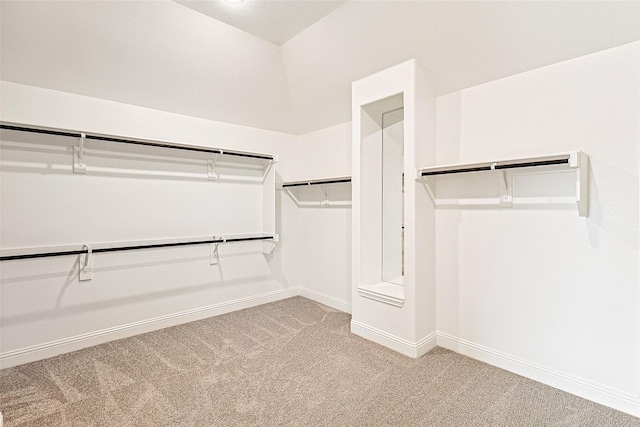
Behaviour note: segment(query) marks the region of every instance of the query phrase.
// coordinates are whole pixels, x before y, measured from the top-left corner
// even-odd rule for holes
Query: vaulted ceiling
[[[213,1],[191,0],[173,0],[180,4],[217,20],[228,24],[270,42],[281,45],[313,24],[346,2],[346,0],[299,1],[259,1],[255,0],[239,1]]]
[[[520,2],[484,1],[276,1],[246,0],[238,5],[217,1],[160,1],[115,2],[57,1],[42,2],[0,1],[1,80],[80,94],[219,121],[290,133],[303,133],[350,121],[350,82],[411,58],[416,58],[439,95],[602,50],[640,39],[640,2],[632,1],[524,1]]]

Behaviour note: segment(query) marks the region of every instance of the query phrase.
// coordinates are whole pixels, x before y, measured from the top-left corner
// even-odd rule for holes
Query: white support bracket
[[[421,183],[427,192],[431,201],[436,205],[436,183],[435,179],[430,179],[430,177],[426,177],[422,176],[422,170],[418,168],[419,169],[415,169],[415,180]]]
[[[217,265],[219,262],[219,252],[218,254],[219,243],[214,243],[210,244],[210,265]]]
[[[271,254],[275,248],[276,244],[279,240],[279,235],[274,233],[273,240],[269,241],[263,241],[263,251],[262,249],[263,254]]]
[[[73,172],[79,174],[86,174],[87,168],[85,158],[85,150],[84,145],[86,137],[85,133],[82,132],[77,145],[73,147],[74,160],[73,167]]]
[[[320,187],[324,195],[324,199],[321,203],[322,206],[327,206],[327,207],[331,205],[329,198],[329,185],[324,185]]]
[[[512,186],[509,185],[506,174],[505,170],[499,170],[498,172],[499,176],[498,177],[500,188],[500,193],[499,206],[503,208],[512,208],[513,204]],[[491,170],[496,170],[497,163],[491,163]]]
[[[569,158],[569,166],[576,169],[576,199],[578,211],[580,217],[588,217],[589,213],[589,155],[579,151],[577,152],[572,152]]]
[[[89,245],[83,245],[83,250],[88,250],[84,255],[80,255],[79,264],[79,281],[88,281],[92,279],[93,267],[92,250]]]
[[[264,181],[267,177],[270,171],[278,161],[279,158],[278,155],[273,155],[273,156],[272,160],[268,161],[263,169],[263,173],[262,180]],[[281,186],[280,189],[282,189]]]
[[[213,158],[208,160],[207,179],[210,181],[215,181],[219,179],[219,175],[216,171],[216,167],[217,155],[214,155]]]

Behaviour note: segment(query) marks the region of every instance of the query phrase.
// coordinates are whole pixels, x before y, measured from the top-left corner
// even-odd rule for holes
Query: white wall
[[[418,166],[435,160],[436,96],[415,60],[411,60],[352,83],[352,110],[353,123],[352,150],[352,169],[353,179],[352,280],[353,316],[351,323],[352,332],[394,349],[412,357],[419,357],[436,345],[435,290],[434,256],[428,257],[435,250],[435,208],[430,202],[426,189],[414,179],[412,173]],[[398,107],[385,108],[401,93],[404,111],[403,201],[404,205],[404,275],[403,286],[382,281],[382,212],[381,173],[381,131],[379,114]]]
[[[272,255],[262,255],[260,245],[248,243],[221,246],[219,265],[209,265],[209,245],[157,250],[94,255],[94,278],[89,282],[78,282],[77,257],[3,262],[0,277],[2,339],[1,344],[3,367],[111,339],[297,294],[296,285],[289,280],[285,271],[289,221],[286,212],[279,211],[275,222],[283,240]],[[58,150],[13,143],[16,137],[5,131],[2,154],[2,248],[8,248],[259,232],[263,229],[262,186],[258,184],[210,182],[206,180],[203,167],[202,179],[169,177],[164,172],[199,173],[199,168],[188,155],[170,154],[171,158],[157,161],[145,154],[142,161],[130,159],[143,152],[117,146],[99,156],[90,150],[87,176],[71,173],[70,140]],[[294,156],[295,136],[221,123],[56,91],[2,82],[1,120],[49,127],[276,154],[280,156],[277,173],[285,173]],[[90,168],[98,163],[121,170],[113,173],[92,173]],[[141,169],[151,173],[143,177],[129,172]]]
[[[287,78],[280,47],[172,1],[155,1],[45,1],[39,2],[5,1],[0,2],[1,72],[2,80],[73,93],[228,123],[292,133],[295,128]]]
[[[350,237],[351,231],[351,208],[343,206],[295,207],[297,231],[293,237],[297,249],[292,260],[296,277],[302,295],[347,312],[351,312],[351,241]],[[297,137],[295,153],[296,160],[282,177],[286,181],[293,181],[347,176],[351,176],[351,157],[350,153],[351,123],[346,123]],[[342,202],[350,200],[350,184],[337,184],[328,187],[330,201],[338,200]],[[321,187],[316,186],[309,188],[301,188],[296,194],[299,198],[317,200],[319,196],[323,196]],[[283,204],[283,213],[293,201],[286,191],[280,191]]]
[[[633,43],[450,94],[438,98],[438,164],[469,162],[580,150],[591,156],[589,217],[579,218],[576,208],[558,210],[552,205],[540,206],[538,210],[511,209],[499,210],[439,210],[437,217],[437,268],[438,332],[446,337],[440,344],[493,362],[582,395],[640,415],[640,357],[638,239],[638,191],[639,43]],[[519,197],[515,188],[514,204]]]
[[[437,95],[444,94],[640,39],[640,6],[637,2],[527,1],[349,1],[284,44],[282,50],[298,133],[306,133],[350,120],[350,83],[413,58],[417,60]]]
[[[514,191],[514,209],[468,210],[438,209],[436,221],[437,327],[439,344],[588,398],[639,415],[640,384],[640,288],[638,274],[639,217],[638,140],[638,42],[485,84],[438,98],[437,109],[437,164],[532,156],[583,149],[591,157],[591,206],[589,218],[580,218],[575,205],[542,205],[531,211],[517,207],[518,187]],[[344,226],[343,216],[333,217],[334,211],[315,209],[300,213],[300,231],[314,233],[314,239],[300,239],[297,254],[306,258],[301,283],[331,297],[342,298],[351,286],[350,280],[336,281],[335,277],[347,277],[349,266],[339,262],[340,241],[348,246],[350,229]],[[339,148],[351,144],[344,123],[344,134],[332,128],[301,137],[297,156],[312,177],[350,174],[349,169],[334,169],[348,158],[344,150],[331,149],[332,157],[328,160],[322,143]],[[542,194],[565,190],[566,179],[545,181],[554,187],[534,189]],[[324,250],[316,250],[318,241],[325,243]]]
[[[437,216],[437,314],[438,342],[556,386],[637,414],[640,391],[640,297],[638,270],[639,181],[638,176],[638,42],[457,92],[438,99],[438,164],[541,154],[580,149],[591,155],[591,209],[589,218],[579,218],[576,210],[559,210],[543,207],[538,210],[439,210]],[[110,283],[116,285],[94,294],[98,285],[65,284],[72,267],[50,260],[35,270],[8,272],[2,264],[0,292],[2,311],[2,352],[17,351],[33,344],[43,354],[78,345],[74,337],[88,338],[83,343],[104,340],[96,331],[114,332],[111,336],[136,332],[117,329],[128,322],[140,329],[156,327],[143,322],[160,317],[164,323],[184,321],[171,318],[182,310],[192,316],[205,316],[225,308],[225,303],[266,295],[281,297],[299,284],[336,305],[346,307],[350,301],[350,209],[298,209],[284,192],[278,192],[280,211],[275,221],[282,240],[273,256],[252,254],[236,258],[224,284],[214,277],[202,253],[189,250],[176,262],[175,252],[140,255],[146,258],[113,258]],[[265,152],[281,155],[276,172],[286,181],[350,174],[350,122],[297,138],[289,135],[188,117],[107,101],[2,82],[1,120]]]

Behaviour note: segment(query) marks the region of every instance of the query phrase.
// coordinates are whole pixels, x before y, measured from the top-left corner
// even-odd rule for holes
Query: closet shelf
[[[268,160],[271,161],[277,161],[276,156],[260,153],[231,150],[202,146],[136,138],[121,137],[112,135],[88,133],[72,130],[36,126],[4,122],[0,122],[0,129],[24,132],[44,134],[67,137],[76,138],[83,140],[93,140],[107,142],[154,147],[204,153]]]
[[[326,184],[347,183],[351,183],[351,177],[338,177],[334,178],[331,178],[301,181],[288,182],[282,183],[282,188],[304,186],[321,185]]]
[[[573,168],[580,167],[581,157],[584,154],[580,152],[573,152],[561,154],[518,159],[494,161],[478,163],[458,164],[428,167],[418,169],[418,178],[431,176],[482,171],[499,170],[518,168],[534,167],[538,166],[565,165]]]
[[[351,177],[335,177],[333,178],[328,178],[312,180],[287,182],[283,183],[278,186],[281,189],[286,191],[294,201],[298,207],[327,207],[331,206],[336,207],[351,207],[351,200],[330,200],[329,193],[329,185],[336,184],[347,184],[351,183]],[[312,187],[315,186],[321,190],[324,197],[322,200],[316,200],[312,201],[308,200],[300,200],[298,196],[300,196],[300,189]],[[343,192],[342,189],[338,188],[338,193]],[[303,191],[303,193],[310,193],[307,191]]]
[[[416,170],[416,180],[434,178],[444,175],[488,171],[497,171],[502,174],[500,205],[506,207],[511,207],[511,189],[504,175],[505,171],[511,169],[528,168],[548,166],[558,166],[576,170],[576,201],[578,208],[579,216],[584,217],[588,216],[588,184],[589,156],[577,150],[572,152],[525,158],[474,163],[455,164],[420,168]]]
[[[201,146],[100,134],[91,134],[71,130],[5,122],[1,122],[3,148],[6,139],[8,144],[30,144],[58,146],[65,148],[67,138],[72,139],[73,173],[87,174],[87,145],[89,141],[97,142],[91,146],[105,150],[101,142],[132,145],[200,153],[197,157],[183,155],[189,159],[183,163],[189,167],[188,172],[169,170],[166,176],[177,177],[203,177],[210,181],[220,181],[222,185],[227,182],[247,182],[260,184],[262,189],[261,201],[262,209],[255,212],[261,212],[262,232],[249,234],[215,235],[180,238],[70,245],[62,246],[12,248],[0,250],[0,261],[14,261],[55,257],[78,256],[79,281],[91,280],[93,255],[100,253],[133,251],[210,244],[210,264],[218,264],[218,246],[225,243],[254,241],[262,245],[262,253],[272,253],[278,238],[275,229],[275,168],[276,156],[266,154],[223,149]],[[126,169],[118,169],[111,166],[113,156],[105,156],[96,149],[96,155],[88,158],[97,162],[88,171],[99,173],[127,173],[147,176],[158,173],[145,167],[131,168],[132,163],[149,157],[153,160],[169,158],[166,154],[158,155],[146,152],[140,156],[139,150],[123,150]],[[206,158],[206,175],[190,172],[201,164],[201,157]],[[14,133],[31,135],[29,138]],[[233,173],[223,174],[219,171],[229,171]],[[171,153],[172,164],[174,158],[176,153]],[[252,226],[246,226],[250,230],[257,230]],[[51,137],[63,137],[59,141]],[[228,156],[236,157],[232,162]],[[223,155],[225,161],[218,161]],[[58,150],[60,154],[68,151]],[[63,166],[59,170],[68,170]]]

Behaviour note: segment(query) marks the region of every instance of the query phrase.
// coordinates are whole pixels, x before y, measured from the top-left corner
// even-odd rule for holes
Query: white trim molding
[[[616,389],[566,373],[552,369],[542,365],[465,340],[443,332],[437,332],[437,345],[442,347],[506,370],[592,401],[622,411],[640,418],[640,397],[627,392]]]
[[[364,338],[394,350],[409,357],[416,358],[423,355],[435,347],[437,339],[436,332],[431,333],[416,342],[412,342],[403,338],[399,337],[352,319],[351,324],[351,332]]]
[[[405,299],[404,294],[404,287],[405,286],[386,282],[377,283],[377,284],[361,286],[358,287],[358,292],[360,296],[398,307],[402,307]]]
[[[47,358],[115,340],[185,323],[207,318],[292,297],[298,296],[300,290],[296,287],[292,287],[243,298],[192,309],[109,328],[78,335],[11,351],[0,353],[0,368],[6,368]]]
[[[298,295],[327,306],[341,311],[347,313],[351,314],[352,306],[350,302],[304,287],[299,287],[299,291]]]

